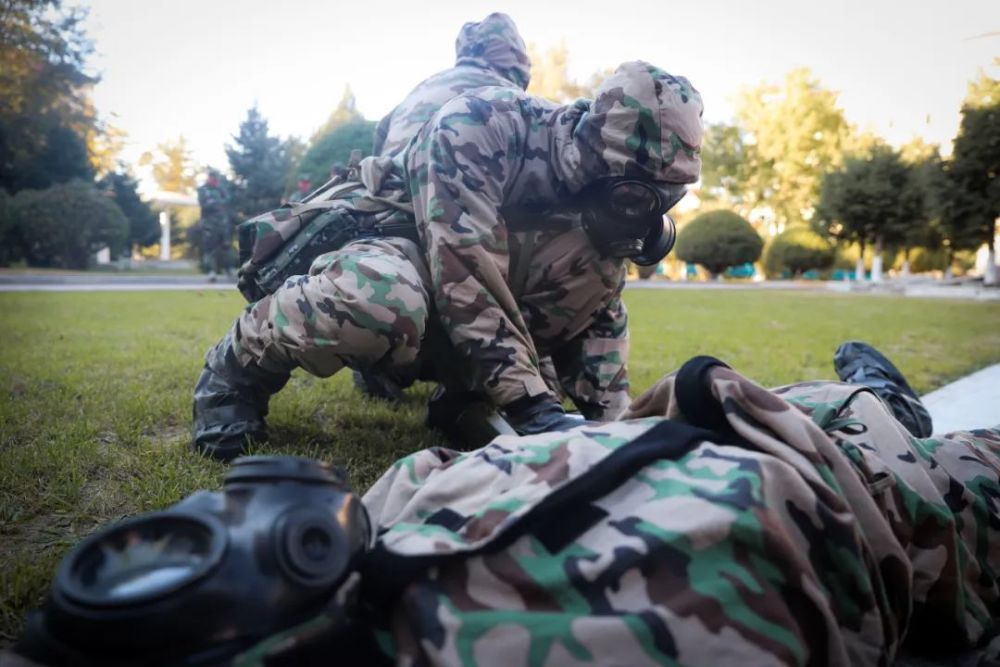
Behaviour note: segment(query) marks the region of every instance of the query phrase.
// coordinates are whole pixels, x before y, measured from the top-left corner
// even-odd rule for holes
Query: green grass
[[[18,633],[25,610],[39,603],[59,559],[79,538],[109,520],[170,505],[197,488],[217,488],[225,468],[189,452],[190,393],[205,350],[220,337],[243,304],[234,292],[206,292],[0,294],[3,338],[0,361],[0,646]],[[766,386],[832,376],[831,355],[839,341],[863,338],[883,349],[907,374],[918,391],[927,391],[976,369],[1000,361],[1000,308],[995,304],[860,296],[761,292],[644,290],[626,294],[632,320],[633,388],[642,389],[695,354],[713,354]],[[364,489],[397,457],[436,442],[421,424],[428,386],[415,387],[400,407],[357,397],[346,373],[322,381],[297,372],[288,386],[271,404],[272,441],[266,451],[313,456],[345,465],[356,488]]]

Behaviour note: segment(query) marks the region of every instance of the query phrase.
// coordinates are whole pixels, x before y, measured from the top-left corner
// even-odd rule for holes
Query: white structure
[[[170,225],[170,218],[167,211],[161,211],[159,215],[159,223],[161,228],[160,251],[160,261],[170,261],[171,246]]]
[[[166,191],[156,191],[150,197],[150,203],[158,207],[198,207],[198,202],[196,197],[188,194]],[[162,210],[159,215],[159,221],[161,229],[160,256],[160,261],[169,261],[171,257],[170,218],[168,211]]]

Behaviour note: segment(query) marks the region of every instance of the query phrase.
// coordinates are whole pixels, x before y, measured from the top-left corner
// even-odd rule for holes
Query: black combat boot
[[[932,421],[930,415],[901,373],[887,358],[870,345],[859,341],[849,341],[840,345],[834,356],[834,366],[839,378],[844,382],[866,386],[872,389],[889,407],[896,419],[916,437],[926,438],[932,435]]]
[[[367,397],[383,399],[393,402],[403,401],[403,386],[393,378],[386,373],[372,368],[352,369],[352,376],[354,387]]]
[[[288,381],[291,372],[277,372],[265,370],[252,362],[246,366],[242,365],[235,354],[233,335],[231,330],[206,356],[205,365],[195,387],[193,407],[193,424],[194,446],[196,450],[217,460],[227,462],[244,453],[249,441],[261,442],[267,440],[267,428],[264,419],[268,412],[268,402],[271,395],[279,391]]]

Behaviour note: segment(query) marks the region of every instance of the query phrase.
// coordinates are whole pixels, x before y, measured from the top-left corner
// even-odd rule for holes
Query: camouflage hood
[[[623,64],[597,88],[593,102],[586,109],[581,101],[566,110],[569,115],[578,115],[573,125],[571,138],[563,137],[560,149],[562,178],[572,192],[598,178],[609,176],[623,176],[673,183],[693,183],[699,179],[701,164],[700,153],[703,130],[701,118],[703,109],[702,97],[686,78],[672,75],[646,62],[638,61]]]
[[[456,65],[470,65],[493,70],[522,89],[526,88],[530,79],[530,62],[526,52],[525,44],[511,18],[504,13],[492,13],[482,21],[466,23],[462,28],[456,40]]]

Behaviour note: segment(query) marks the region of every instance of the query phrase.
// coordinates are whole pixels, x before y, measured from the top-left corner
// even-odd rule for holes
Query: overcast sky
[[[707,121],[731,120],[733,96],[743,87],[780,80],[789,69],[802,65],[811,68],[823,85],[836,91],[850,121],[872,129],[897,145],[917,135],[950,149],[968,82],[1000,52],[1000,0],[829,0],[821,3],[798,0],[590,1],[500,0],[496,1],[296,0],[91,0],[87,28],[98,49],[90,64],[103,77],[94,94],[99,111],[130,135],[124,158],[132,162],[159,142],[185,134],[199,163],[228,167],[223,149],[250,106],[256,102],[276,133],[307,137],[324,121],[349,82],[364,116],[378,120],[423,78],[453,64],[455,36],[463,23],[500,10],[512,15],[526,40],[544,49],[566,39],[572,75],[580,79],[626,60],[645,59],[671,72],[687,76],[704,97]]]

